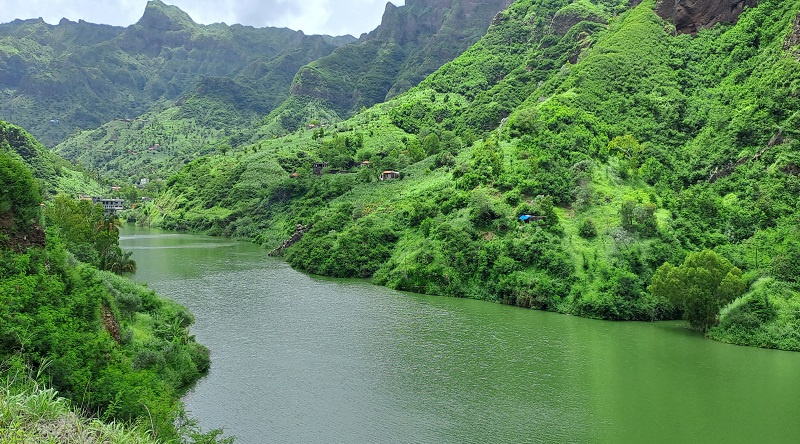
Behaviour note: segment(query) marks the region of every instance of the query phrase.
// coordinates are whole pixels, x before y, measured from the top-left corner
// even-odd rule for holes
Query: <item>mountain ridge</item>
[[[345,117],[365,106],[369,107],[406,91],[440,66],[441,62],[453,59],[484,34],[493,17],[509,5],[511,0],[494,0],[490,2],[477,2],[473,0],[419,0],[399,7],[388,2],[380,25],[374,30],[360,37],[358,45],[340,48],[328,56],[317,60],[300,70],[293,81],[289,100],[301,104],[280,112],[300,114],[305,103],[317,101],[324,103],[338,115]],[[362,61],[349,68],[342,68],[340,58]]]
[[[431,71],[453,57],[479,33],[483,33],[490,20],[507,0],[501,0],[488,4],[459,0],[427,0],[400,7],[388,3],[384,23],[371,33],[362,35],[360,40],[332,50],[325,37],[294,34],[301,40],[296,47],[274,58],[254,61],[236,74],[204,73],[209,78],[231,78],[236,87],[249,91],[247,100],[234,100],[234,96],[215,94],[196,85],[184,91],[167,91],[164,95],[175,104],[151,108],[142,119],[157,120],[164,129],[154,137],[138,132],[135,124],[129,132],[117,121],[106,123],[97,130],[73,135],[54,149],[61,155],[120,180],[137,181],[138,177],[165,178],[175,171],[175,166],[226,145],[237,147],[262,137],[284,134],[314,121],[324,122],[337,121],[349,111],[340,111],[357,103],[368,105],[384,99],[393,84],[382,79],[387,75],[403,78],[407,89],[423,75],[418,70]],[[185,29],[198,27],[187,16],[154,3],[143,20],[150,28],[159,27],[157,23],[168,22],[173,30],[161,31],[150,37],[131,38],[146,29],[139,25],[126,29],[118,39],[124,41],[136,41],[140,50],[149,51],[153,43],[166,39],[183,49],[202,44],[202,36],[213,31],[203,27],[200,38]],[[171,157],[157,156],[143,159],[131,153],[139,153],[156,144],[165,149]],[[303,73],[316,72],[324,83],[331,81],[336,91],[323,92],[326,87],[307,83]],[[437,45],[450,40],[460,40],[465,33],[475,34],[454,49],[437,50]],[[319,91],[316,98],[291,95],[303,85]],[[265,125],[252,125],[253,121],[268,114]],[[417,36],[415,30],[425,23],[429,30]],[[215,28],[227,33],[239,26],[220,27]],[[192,113],[197,116],[210,115],[215,118],[191,119]],[[325,62],[326,57],[338,51],[339,55]],[[400,43],[414,34],[414,41]],[[171,14],[179,14],[179,18],[167,19]],[[206,91],[210,94],[203,98],[199,91]],[[356,101],[344,103],[346,96]],[[410,22],[411,30],[402,27]],[[472,23],[471,28],[461,23]]]
[[[138,22],[125,28],[61,20],[60,25],[49,25],[40,20],[15,21],[0,26],[0,116],[24,126],[46,145],[52,146],[77,130],[95,128],[116,118],[130,118],[144,113],[159,100],[173,100],[190,89],[203,75],[235,77],[255,63],[267,63],[286,55],[300,56],[296,64],[301,65],[329,52],[351,39],[341,37],[307,36],[301,32],[282,28],[256,28],[239,25],[228,26],[223,24],[199,25],[178,8],[159,1],[150,1]],[[303,54],[303,47],[315,48],[308,54]],[[287,90],[289,81],[275,89]],[[278,102],[284,97],[278,96],[271,100]]]

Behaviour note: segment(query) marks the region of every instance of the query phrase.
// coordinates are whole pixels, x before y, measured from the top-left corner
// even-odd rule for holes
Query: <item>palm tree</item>
[[[97,223],[95,230],[98,233],[105,231],[107,235],[118,235],[119,230],[122,226],[121,220],[113,213],[105,213],[101,219]]]
[[[129,273],[135,273],[136,269],[136,262],[131,258],[132,252],[127,252],[123,253],[118,247],[108,252],[103,258],[103,268],[116,274]]]

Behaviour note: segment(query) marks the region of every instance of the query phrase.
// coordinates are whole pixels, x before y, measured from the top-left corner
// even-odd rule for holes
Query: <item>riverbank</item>
[[[584,442],[683,441],[756,440],[766,435],[776,442],[791,441],[800,431],[791,419],[800,402],[785,393],[800,393],[800,382],[791,376],[800,370],[800,354],[733,346],[705,339],[681,322],[606,322],[460,298],[438,297],[394,291],[359,279],[334,279],[301,273],[254,244],[227,239],[138,228],[133,233],[123,229],[121,244],[141,264],[135,279],[187,307],[197,317],[191,333],[212,350],[212,370],[183,397],[186,409],[206,427],[223,427],[241,443],[263,443],[265,435],[275,442],[519,442],[533,439]]]

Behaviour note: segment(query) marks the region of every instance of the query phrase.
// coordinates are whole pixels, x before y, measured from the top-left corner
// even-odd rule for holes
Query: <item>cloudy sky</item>
[[[256,27],[273,26],[301,30],[308,34],[323,34],[336,35],[351,34],[357,37],[362,33],[371,31],[379,24],[387,0],[162,0],[168,4],[173,4],[185,11],[198,23],[208,24],[218,22],[230,24],[239,23]],[[0,24],[19,18],[24,19],[42,17],[47,23],[56,24],[63,16],[76,22],[79,18],[89,22],[126,26],[136,22],[144,11],[147,0],[2,0],[0,11]],[[405,0],[391,0],[394,5],[403,5]]]

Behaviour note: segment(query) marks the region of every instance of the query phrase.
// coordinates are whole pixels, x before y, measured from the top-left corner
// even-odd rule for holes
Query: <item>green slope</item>
[[[65,433],[71,441],[84,435],[83,425],[99,436],[144,441],[150,436],[166,442],[198,435],[194,427],[178,428],[178,419],[186,420],[179,399],[181,390],[198,379],[209,366],[209,352],[187,333],[193,318],[183,307],[161,298],[152,291],[127,279],[78,261],[65,246],[72,245],[79,230],[99,239],[111,237],[116,246],[118,232],[97,230],[95,224],[62,212],[56,219],[70,219],[70,226],[50,222],[46,236],[41,224],[40,196],[33,175],[16,153],[0,150],[0,300],[0,438],[5,442],[63,440]],[[52,387],[84,412],[100,421],[81,421],[69,413],[64,400],[56,400],[53,390],[41,391],[43,386]],[[126,433],[119,424],[136,424],[138,431]],[[117,426],[103,426],[101,421],[115,422]]]
[[[26,163],[33,173],[38,182],[38,186],[45,198],[59,193],[63,193],[75,196],[82,194],[96,195],[105,192],[107,188],[99,184],[97,180],[84,171],[49,151],[34,138],[22,128],[0,120],[0,152],[13,153]]]
[[[476,2],[460,0],[421,0],[408,2],[403,6],[397,7],[388,2],[380,26],[368,34],[362,35],[358,42],[341,47],[301,68],[292,83],[289,99],[269,115],[260,133],[272,135],[294,130],[313,120],[336,121],[338,117],[348,117],[362,108],[383,102],[406,91],[447,62],[455,58],[481,37],[495,15],[511,4],[510,0],[494,0],[486,2]]]
[[[382,24],[372,33],[364,35],[359,41],[333,49],[328,39],[319,36],[307,37],[276,57],[253,62],[234,76],[205,78],[174,102],[162,102],[134,120],[148,124],[130,124],[125,118],[110,122],[97,129],[73,134],[55,148],[58,153],[121,183],[136,181],[141,177],[164,178],[188,161],[222,146],[236,147],[261,138],[284,133],[312,122],[334,122],[364,106],[370,106],[406,90],[447,61],[455,57],[485,32],[491,18],[509,2],[504,0],[476,5],[459,0],[441,2],[429,1],[414,3],[399,8],[389,5]],[[178,9],[163,20],[177,29],[196,28]],[[147,27],[157,27],[153,19],[145,21]],[[156,152],[146,150],[156,144],[161,148]],[[241,36],[234,36],[235,41],[241,43]]]

